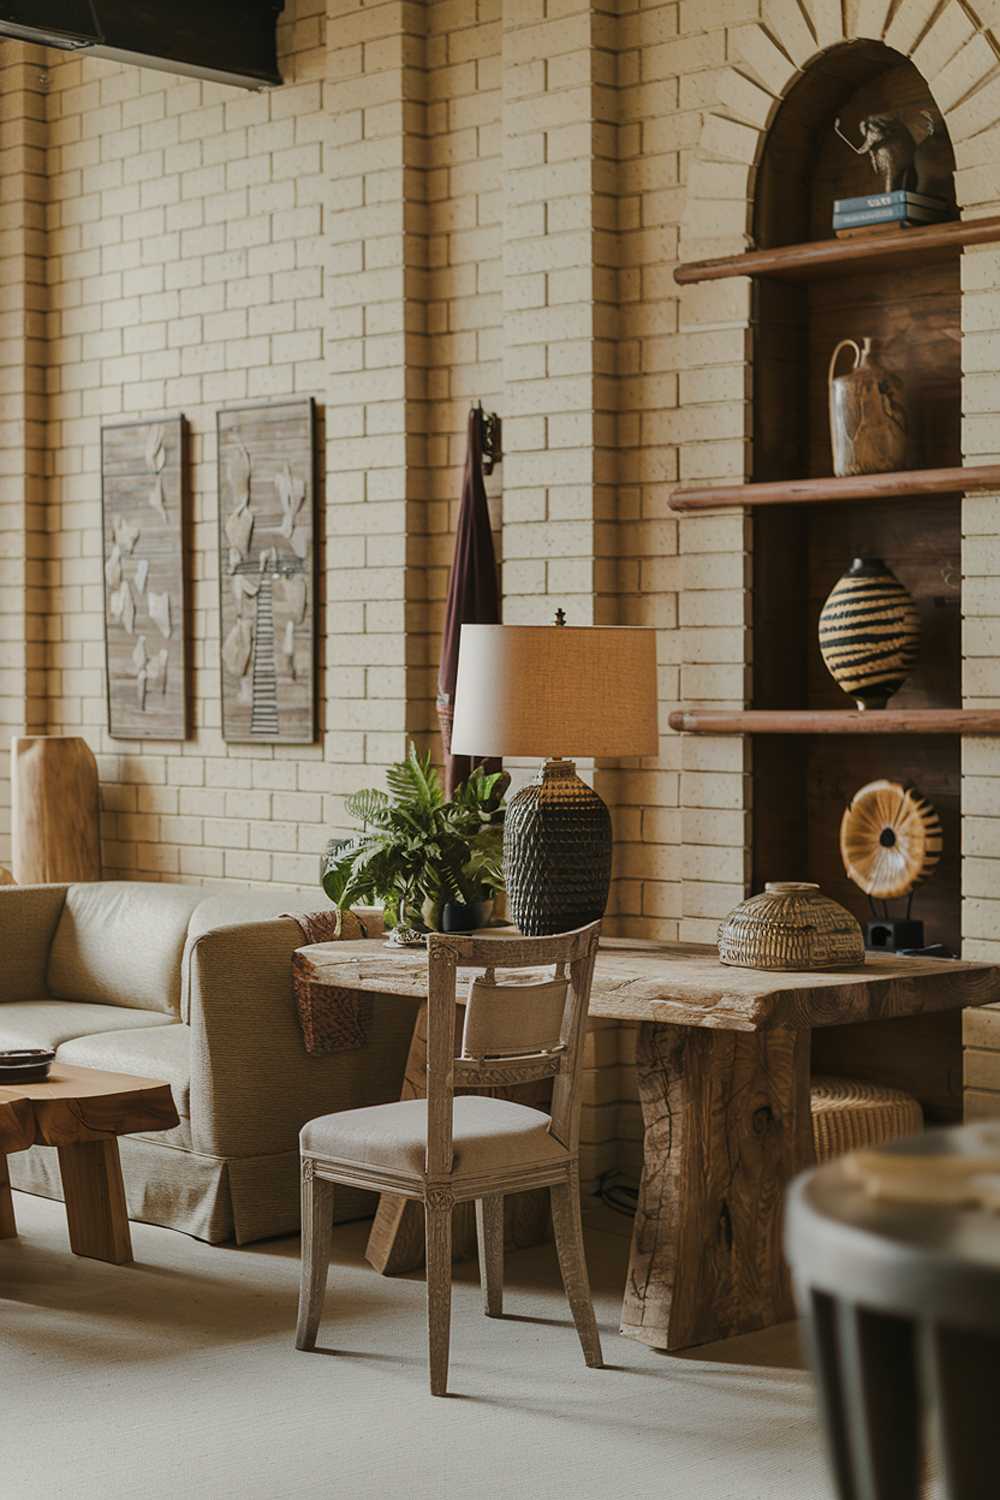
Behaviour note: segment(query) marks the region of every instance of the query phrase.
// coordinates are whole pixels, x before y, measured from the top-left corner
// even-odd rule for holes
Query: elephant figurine
[[[856,147],[841,129],[839,117],[834,123],[835,132],[857,155],[868,155],[873,172],[882,179],[881,190],[888,193],[896,190],[915,191],[917,186],[917,172],[914,164],[917,144],[909,129],[897,117],[886,114],[873,114],[860,120],[861,144]]]

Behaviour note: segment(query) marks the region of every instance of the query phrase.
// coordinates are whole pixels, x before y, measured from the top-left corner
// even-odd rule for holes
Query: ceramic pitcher
[[[901,381],[883,366],[872,351],[873,339],[865,336],[860,345],[853,339],[841,339],[832,353],[828,373],[829,405],[834,474],[839,477],[896,471],[905,467],[907,434],[907,425]],[[845,347],[854,350],[855,364],[849,371],[835,376],[834,372],[839,355]]]

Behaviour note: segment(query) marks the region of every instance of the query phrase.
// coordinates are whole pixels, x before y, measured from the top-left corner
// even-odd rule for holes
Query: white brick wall
[[[827,0],[679,0],[383,0],[289,0],[278,31],[284,86],[257,94],[7,43],[0,48],[3,279],[0,283],[0,724],[86,735],[100,758],[108,872],[150,879],[230,880],[313,889],[320,847],[344,825],[343,797],[401,754],[409,737],[435,745],[434,681],[470,401],[503,414],[506,461],[489,482],[507,621],[547,620],[561,604],[572,620],[649,625],[657,629],[663,714],[678,701],[740,706],[747,696],[749,549],[745,523],[731,513],[675,519],[667,502],[677,481],[739,478],[749,470],[748,285],[739,281],[678,291],[671,274],[678,258],[721,253],[744,244],[760,134],[809,55],[844,34],[845,15]],[[226,746],[219,732],[215,414],[220,404],[314,395],[321,437],[321,739],[311,747]],[[113,742],[105,730],[99,529],[100,423],[181,410],[192,426],[192,738],[183,745]],[[747,880],[748,749],[740,742],[663,733],[660,756],[592,773],[613,807],[618,841],[611,921],[628,934],[709,939]],[[960,193],[969,213],[996,213],[997,70],[994,37],[961,3],[865,0],[846,9],[848,35],[881,35],[904,51],[920,46],[957,140]],[[994,371],[1000,263],[994,250],[966,256],[965,444],[975,458],[990,458],[1000,384]],[[967,745],[966,927],[970,952],[994,954],[999,769],[989,745]],[[1000,701],[995,665],[998,502],[969,500],[965,693],[970,704]],[[616,1137],[634,1138],[635,1108],[626,1054],[593,1086],[594,1171],[612,1112]],[[7,856],[7,781],[0,776],[0,860]]]

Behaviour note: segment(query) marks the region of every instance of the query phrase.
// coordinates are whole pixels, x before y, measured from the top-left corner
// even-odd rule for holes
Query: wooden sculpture
[[[94,881],[102,878],[99,827],[99,788],[96,761],[85,739],[68,736],[15,737],[11,749],[13,831],[13,876],[19,885],[73,881]]]
[[[900,190],[911,191],[917,187],[917,173],[914,163],[917,144],[909,129],[898,117],[888,114],[873,114],[859,121],[861,144],[856,146],[841,129],[839,117],[834,123],[834,132],[858,155],[867,155],[873,172],[880,180],[881,190],[886,193]]]
[[[914,788],[881,778],[863,786],[854,796],[843,814],[840,833],[840,850],[846,873],[857,886],[873,899],[888,900],[904,896],[930,877],[940,860],[943,845],[941,823],[935,808]]]

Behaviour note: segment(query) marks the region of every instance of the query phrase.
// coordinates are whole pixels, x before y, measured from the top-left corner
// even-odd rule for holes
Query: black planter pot
[[[481,901],[466,905],[455,902],[445,902],[441,909],[441,931],[445,933],[462,933],[472,931],[483,925],[484,910]]]

